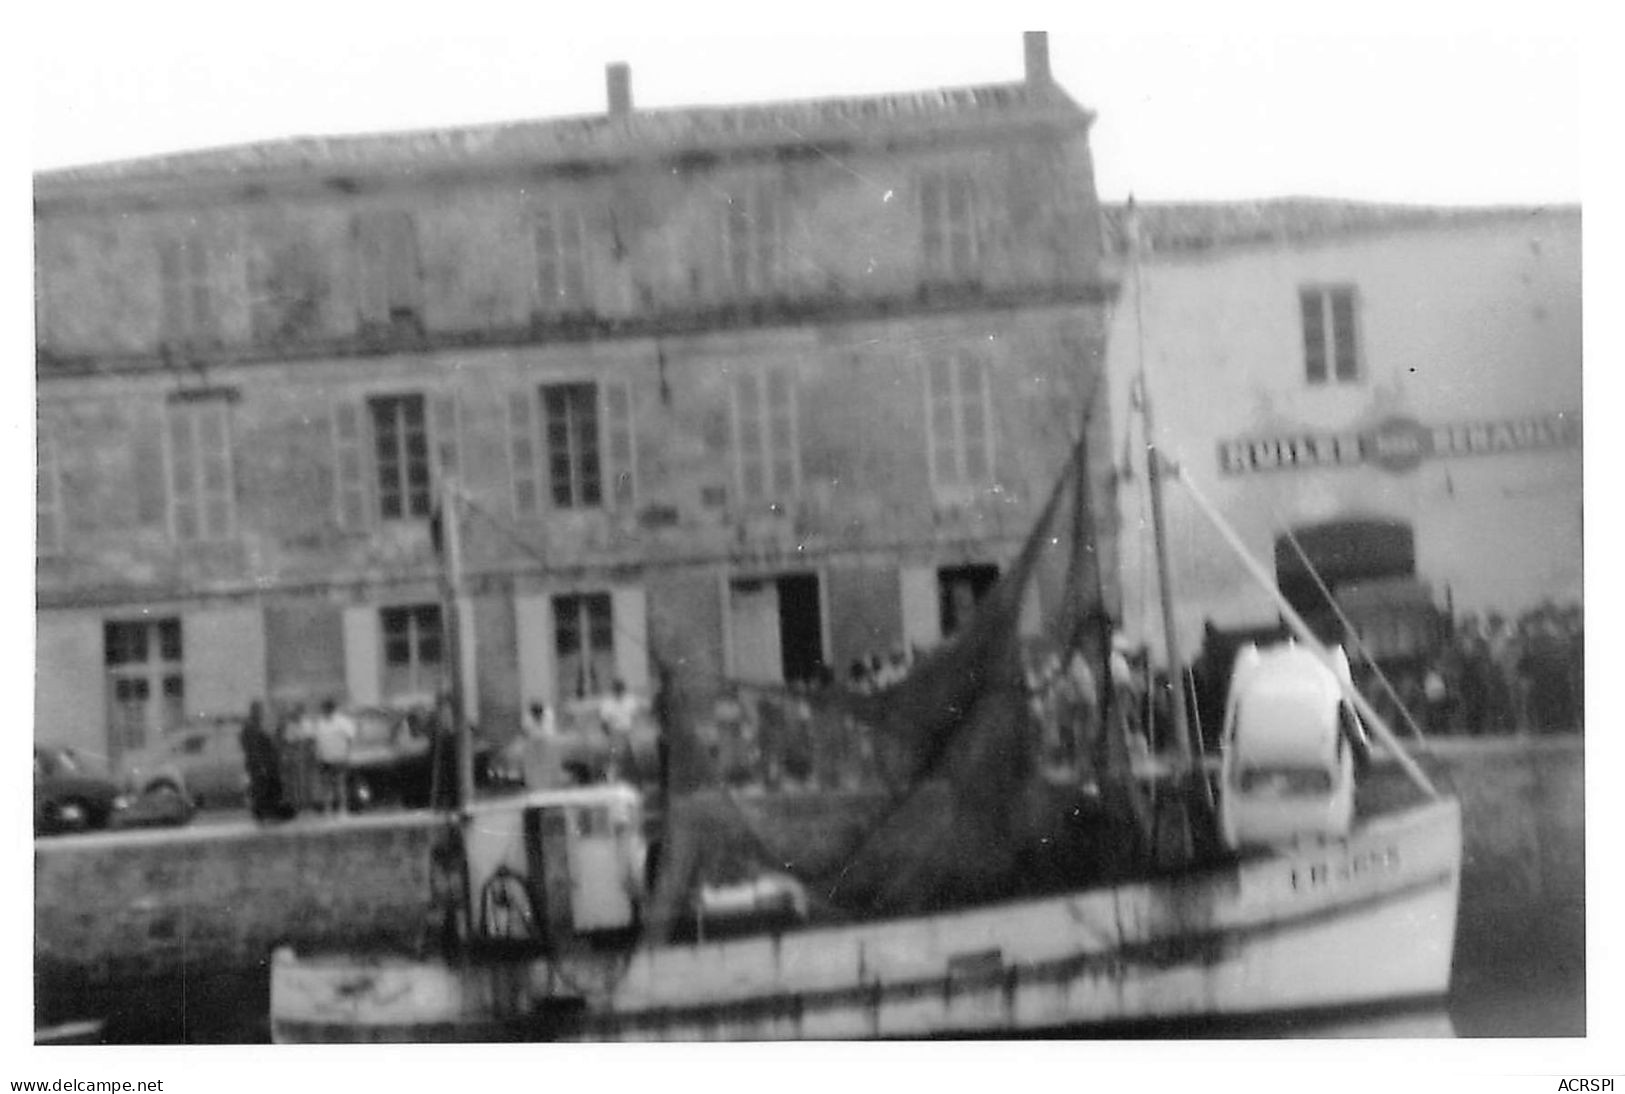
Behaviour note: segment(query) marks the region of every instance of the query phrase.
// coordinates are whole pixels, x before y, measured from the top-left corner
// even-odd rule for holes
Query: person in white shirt
[[[601,724],[609,743],[610,757],[608,776],[613,779],[622,774],[631,779],[633,761],[631,736],[634,723],[641,708],[641,701],[629,692],[623,680],[616,678],[612,683],[611,694],[601,701],[599,712]]]
[[[335,701],[330,699],[323,702],[322,715],[315,728],[315,743],[321,781],[320,807],[325,811],[347,812],[347,779],[350,754],[357,732],[356,724],[348,715],[339,710]]]

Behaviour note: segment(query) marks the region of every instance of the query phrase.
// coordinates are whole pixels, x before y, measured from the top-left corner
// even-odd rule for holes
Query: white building
[[[1113,211],[1124,282],[1111,327],[1108,368],[1118,460],[1131,456],[1135,474],[1119,492],[1124,629],[1160,645],[1140,422],[1131,411],[1131,388],[1143,356],[1158,434],[1190,479],[1227,515],[1266,567],[1272,565],[1283,533],[1308,534],[1345,521],[1386,523],[1401,554],[1413,542],[1414,572],[1443,610],[1514,615],[1543,601],[1579,602],[1582,591],[1581,217],[1578,208],[1467,210],[1409,209],[1284,200],[1245,205],[1155,206],[1139,210],[1139,276],[1128,256],[1126,215]],[[1166,491],[1178,625],[1186,655],[1198,646],[1205,620],[1225,629],[1271,624],[1278,614],[1177,485]]]

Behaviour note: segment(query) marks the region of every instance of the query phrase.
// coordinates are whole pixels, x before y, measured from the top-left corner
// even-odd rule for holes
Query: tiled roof
[[[541,163],[589,158],[703,151],[859,136],[896,129],[914,132],[1005,124],[1013,120],[1057,118],[1082,121],[1090,116],[1054,84],[1013,83],[897,94],[735,106],[637,110],[618,116],[601,114],[444,129],[351,136],[301,137],[40,172],[35,185],[45,188],[86,183],[192,181],[330,171],[420,171],[508,163]]]
[[[1151,253],[1189,253],[1241,246],[1308,242],[1325,238],[1406,228],[1455,226],[1521,218],[1557,212],[1576,214],[1577,206],[1513,206],[1479,207],[1424,206],[1366,203],[1332,199],[1284,198],[1227,202],[1138,203],[1138,216],[1143,249]],[[1121,254],[1128,252],[1127,207],[1121,204],[1101,205],[1106,245],[1110,253]]]

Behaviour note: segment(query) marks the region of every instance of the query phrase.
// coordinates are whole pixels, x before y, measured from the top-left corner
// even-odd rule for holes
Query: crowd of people
[[[1436,734],[1486,735],[1519,733],[1552,734],[1582,730],[1584,719],[1584,624],[1582,607],[1544,604],[1510,620],[1500,614],[1469,615],[1457,622],[1435,656],[1417,671],[1402,674],[1393,683],[1407,709],[1419,713],[1425,731]]]

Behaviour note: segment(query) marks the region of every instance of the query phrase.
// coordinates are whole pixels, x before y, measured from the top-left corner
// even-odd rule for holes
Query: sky
[[[606,62],[629,62],[636,105],[653,107],[863,94],[1014,80],[1022,74],[1021,25],[970,28],[867,14],[776,23],[726,18],[673,21],[626,6],[623,32],[610,19],[560,24],[547,5],[476,7],[454,24],[436,7],[433,26],[412,6],[298,5],[224,18],[224,8],[177,3],[108,9],[88,19],[78,5],[38,21],[31,46],[35,64],[32,166],[39,169],[295,135],[428,128],[602,111]],[[1460,8],[1418,0],[1385,22],[1381,2],[1363,12],[1358,35],[1253,1],[1226,5],[1224,22],[1194,6],[1180,20],[1079,18],[1077,5],[1029,13],[1029,25],[1049,28],[1055,78],[1098,117],[1092,140],[1100,194],[1108,200],[1222,199],[1298,195],[1404,202],[1473,204],[1575,202],[1580,199],[1580,23],[1548,18],[1543,33],[1485,7]]]

